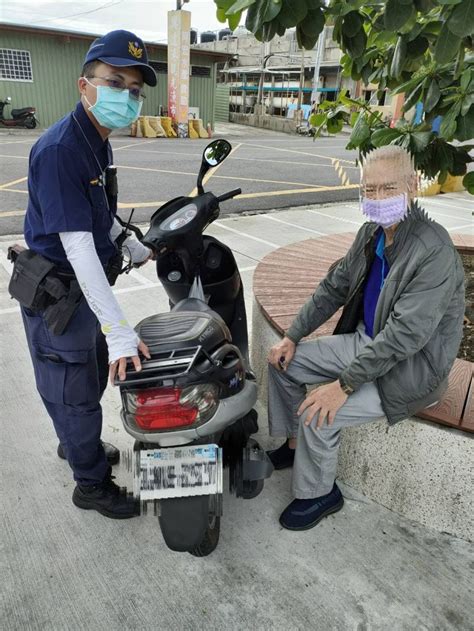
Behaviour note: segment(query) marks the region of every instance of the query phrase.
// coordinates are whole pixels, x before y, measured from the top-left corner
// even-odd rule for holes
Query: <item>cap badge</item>
[[[128,50],[131,55],[136,58],[139,59],[141,58],[143,53],[143,49],[139,47],[139,43],[137,42],[129,42]]]

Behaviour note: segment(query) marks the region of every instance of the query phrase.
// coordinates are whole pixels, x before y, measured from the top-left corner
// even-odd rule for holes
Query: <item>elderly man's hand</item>
[[[336,414],[346,401],[348,396],[341,388],[339,381],[337,381],[323,385],[310,392],[298,409],[298,415],[302,415],[307,410],[307,417],[305,421],[306,426],[311,424],[316,414],[319,412],[319,416],[316,427],[317,430],[322,427],[326,418],[329,427],[333,424]]]
[[[289,364],[293,358],[296,350],[296,345],[293,341],[286,337],[284,337],[281,341],[272,347],[269,352],[268,358],[268,362],[278,370],[286,370]]]

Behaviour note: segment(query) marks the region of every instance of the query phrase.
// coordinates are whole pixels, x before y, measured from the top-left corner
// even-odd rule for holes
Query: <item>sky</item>
[[[166,42],[167,12],[176,9],[176,0],[80,0],[57,0],[53,2],[49,0],[0,0],[0,21],[32,26],[38,26],[85,32],[96,34],[103,34],[111,30],[122,28],[133,32],[148,42]],[[216,30],[227,27],[216,20],[216,8],[213,0],[192,0],[183,5],[183,9],[191,12],[191,26],[201,32],[207,30]]]

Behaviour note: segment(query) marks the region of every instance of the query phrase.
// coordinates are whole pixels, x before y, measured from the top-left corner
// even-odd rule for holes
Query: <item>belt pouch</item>
[[[13,270],[8,289],[11,296],[17,300],[24,307],[34,310],[42,310],[46,304],[48,295],[45,290],[41,285],[47,274],[51,272],[55,266],[52,262],[31,250],[26,249],[19,253],[14,263]]]

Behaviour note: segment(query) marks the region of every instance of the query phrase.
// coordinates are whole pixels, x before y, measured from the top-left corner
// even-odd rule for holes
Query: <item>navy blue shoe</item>
[[[280,517],[279,521],[282,527],[291,530],[306,530],[311,528],[318,524],[322,519],[330,514],[339,511],[343,506],[344,500],[342,495],[335,482],[332,491],[326,495],[317,498],[309,499],[296,499],[291,502],[283,512]]]
[[[288,445],[289,442],[287,438],[287,441],[277,449],[266,452],[273,465],[275,470],[279,470],[292,467],[294,463],[295,454],[295,450],[290,448]]]

